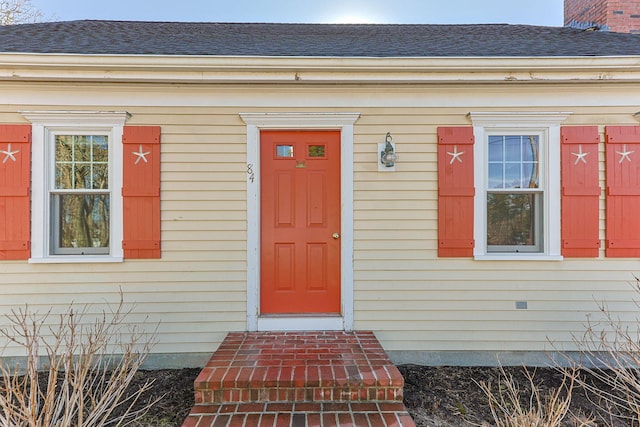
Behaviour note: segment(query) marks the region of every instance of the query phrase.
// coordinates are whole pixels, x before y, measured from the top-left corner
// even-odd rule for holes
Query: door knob
[[[332,238],[336,240],[340,238],[340,234],[336,232],[332,234]]]

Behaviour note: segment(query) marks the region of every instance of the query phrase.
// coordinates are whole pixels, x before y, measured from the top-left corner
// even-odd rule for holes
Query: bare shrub
[[[147,402],[142,409],[134,410],[133,406],[151,386],[151,382],[146,382],[136,390],[126,390],[155,342],[155,332],[147,334],[132,326],[126,324],[125,319],[132,309],[126,310],[121,296],[120,303],[114,308],[97,316],[89,314],[90,306],[84,306],[79,312],[72,304],[64,314],[53,316],[50,311],[43,315],[31,312],[29,307],[13,310],[8,317],[11,325],[0,332],[11,343],[16,344],[25,350],[26,366],[9,367],[0,361],[0,426],[13,426],[47,427],[52,426],[76,426],[81,427],[115,425],[124,426],[144,415],[155,402]]]
[[[565,418],[569,413],[572,393],[578,374],[578,370],[565,370],[561,384],[557,388],[545,390],[534,381],[535,373],[524,367],[524,373],[527,380],[526,389],[522,389],[518,382],[511,375],[506,373],[503,367],[500,367],[500,378],[496,388],[491,382],[483,382],[477,383],[487,397],[492,416],[497,427],[554,427],[562,425]],[[573,421],[573,425],[582,426],[591,425],[591,419],[580,419],[576,417]]]
[[[587,380],[581,377],[577,379],[577,383],[587,391],[589,399],[598,407],[610,415],[610,424],[616,418],[636,426],[640,425],[640,317],[625,321],[617,317],[609,308],[607,302],[602,302],[597,304],[602,318],[598,322],[588,321],[587,330],[581,339],[576,339],[576,343],[580,351],[582,369],[591,376],[594,380]],[[632,285],[635,292],[640,294],[640,281],[636,277],[636,283]],[[638,301],[634,300],[636,307],[640,308]]]

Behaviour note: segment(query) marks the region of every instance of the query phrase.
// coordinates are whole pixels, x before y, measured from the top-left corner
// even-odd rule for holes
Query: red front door
[[[340,131],[261,131],[261,295],[260,308],[261,314],[340,313],[340,189]]]

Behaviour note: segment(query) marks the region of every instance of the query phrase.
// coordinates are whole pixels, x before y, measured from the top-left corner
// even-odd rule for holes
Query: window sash
[[[85,192],[81,194],[66,192],[51,195],[51,227],[52,233],[51,250],[54,255],[64,255],[75,254],[86,255],[109,254],[110,238],[110,194],[106,192]],[[63,201],[65,196],[84,197],[99,196],[92,202],[97,204],[90,212],[86,212],[88,218],[84,219],[79,215],[76,222],[75,227],[69,223],[74,221],[67,221],[63,219],[65,207]],[[70,245],[63,244],[64,239],[70,241]],[[90,208],[83,203],[79,208]],[[68,230],[65,234],[64,227]]]
[[[487,252],[494,253],[539,253],[543,251],[544,245],[543,203],[544,195],[542,191],[487,191],[486,202],[487,208],[486,212]],[[527,196],[531,196],[529,212],[522,212],[517,204],[509,204],[510,200],[506,199],[501,200],[495,198],[497,202],[493,212],[489,199],[493,196]],[[503,240],[505,244],[491,244],[498,240]],[[525,217],[518,224],[517,217]],[[526,243],[517,243],[518,240],[529,241]],[[505,236],[501,239],[499,235]],[[492,235],[497,236],[492,239]],[[510,241],[511,245],[505,241]]]
[[[544,253],[544,238],[547,225],[544,220],[544,202],[546,195],[545,167],[546,163],[545,146],[545,138],[541,132],[524,129],[514,129],[512,130],[493,130],[487,133],[484,141],[485,159],[484,164],[485,194],[483,203],[485,215],[484,229],[486,245],[486,253],[493,254]],[[511,234],[513,241],[517,240],[516,235],[526,236],[534,242],[530,244],[491,244],[490,234],[495,231],[489,228],[498,224],[490,216],[489,196],[493,194],[514,195],[530,194],[534,196],[530,214],[532,217],[528,223],[530,234],[527,236],[523,229],[527,224],[517,224],[507,218],[501,226],[510,230],[506,234]],[[491,183],[497,184],[496,177],[490,174],[499,167],[501,182],[493,187]],[[515,179],[507,179],[509,167],[516,168]],[[492,142],[502,144],[497,155],[498,151],[490,152]],[[514,142],[519,140],[519,149],[514,149]]]
[[[56,180],[53,188],[60,189],[108,189],[109,143],[108,135],[94,134],[80,135],[56,134],[54,138],[55,142],[55,164]]]
[[[112,231],[111,222],[113,208],[110,186],[112,150],[111,135],[102,131],[89,131],[76,130],[51,132],[49,145],[53,148],[48,152],[48,161],[51,166],[49,177],[49,224],[50,232],[49,255],[110,255],[111,235]],[[107,205],[107,213],[85,212],[85,219],[79,218],[75,227],[69,227],[70,222],[64,220],[63,215],[65,207],[62,200],[70,201],[74,197],[102,196],[102,203]],[[60,189],[62,168],[74,175],[66,179],[73,184]],[[78,246],[70,246],[62,242],[73,238],[75,233],[80,237]],[[58,143],[62,141],[62,138],[66,138],[68,153],[61,153]],[[76,174],[82,168],[91,175],[80,179]],[[90,144],[82,155],[75,150],[88,142]],[[82,203],[80,207],[76,205],[76,209],[88,209],[93,203]],[[94,152],[97,147],[102,150],[99,158]],[[106,142],[106,163],[104,157],[104,146]],[[62,158],[62,154],[67,154],[68,159]],[[94,142],[103,145],[94,147]],[[96,188],[97,180],[102,183]]]
[[[495,189],[540,188],[540,152],[539,135],[488,135],[488,154],[487,175],[488,188]]]

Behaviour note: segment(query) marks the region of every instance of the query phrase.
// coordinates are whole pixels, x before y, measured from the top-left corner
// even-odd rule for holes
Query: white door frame
[[[354,322],[353,255],[353,160],[354,124],[361,114],[349,112],[350,113],[239,113],[247,126],[247,292],[247,327],[248,331],[271,330],[352,330]],[[288,130],[311,129],[339,129],[341,134],[341,316],[260,316],[260,161],[260,129],[284,129]]]

